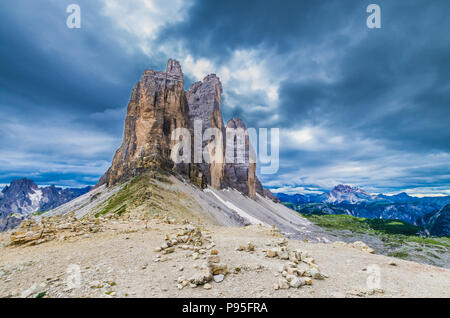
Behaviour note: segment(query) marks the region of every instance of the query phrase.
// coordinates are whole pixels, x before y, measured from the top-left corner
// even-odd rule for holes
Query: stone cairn
[[[213,248],[215,245],[210,234],[204,232],[199,228],[187,223],[183,229],[174,235],[166,235],[164,243],[154,251],[162,254],[153,259],[156,262],[162,262],[167,260],[167,257],[161,256],[175,252],[175,248],[177,247],[183,250],[193,252],[188,256],[197,261],[201,256],[207,260],[200,267],[196,266],[194,267],[200,270],[189,278],[181,276],[177,278],[177,288],[182,289],[187,286],[194,288],[202,285],[206,289],[210,289],[213,287],[208,283],[213,280],[218,283],[223,281],[228,272],[228,265],[220,263],[219,251]],[[183,271],[182,266],[178,270]],[[209,252],[209,256],[206,256]]]
[[[282,277],[278,279],[278,282],[274,284],[273,288],[277,290],[281,289],[298,288],[305,285],[312,285],[312,279],[322,280],[329,277],[327,274],[321,272],[320,268],[315,262],[314,258],[311,257],[308,252],[299,249],[291,250],[287,249],[287,241],[284,237],[277,242],[278,248],[263,250],[268,258],[277,258],[286,261],[287,263],[282,265],[278,270],[281,274]]]
[[[201,257],[207,260],[200,266],[194,266],[198,271],[188,279],[181,275],[176,281],[178,289],[182,289],[188,286],[194,288],[201,286],[206,289],[211,289],[211,280],[219,283],[223,281],[229,272],[227,264],[221,263],[218,250],[214,248],[215,244],[209,234],[204,232],[199,228],[192,225],[185,221],[186,224],[183,229],[174,235],[166,235],[164,242],[161,246],[157,247],[154,251],[161,254],[154,259],[155,262],[163,262],[168,260],[167,255],[175,252],[177,247],[180,249],[193,252],[188,256],[197,261]],[[262,252],[269,258],[276,258],[286,261],[278,270],[282,276],[273,286],[275,290],[283,289],[296,288],[306,285],[312,285],[313,279],[322,280],[329,276],[322,272],[309,253],[300,249],[290,250],[286,247],[288,242],[285,238],[281,238],[276,242],[277,248],[263,249]],[[241,245],[236,248],[236,251],[253,253],[256,252],[256,247],[253,243],[249,242],[245,245]],[[174,221],[166,218],[168,224],[174,224]],[[240,270],[239,266],[233,270],[237,274]],[[183,266],[178,269],[183,272]]]
[[[347,243],[340,241],[338,241],[333,243],[333,246],[338,247],[345,247],[357,249],[371,254],[375,254],[375,250],[370,247],[363,242],[362,241],[358,241],[351,243]]]
[[[77,219],[73,213],[66,216],[61,216],[43,217],[38,221],[29,219],[22,222],[18,229],[11,234],[10,240],[11,246],[30,246],[40,244],[57,239],[64,240],[71,237],[82,236],[82,235],[87,236],[91,233],[96,233],[103,230],[101,223],[104,218],[96,218],[91,216],[81,219]]]

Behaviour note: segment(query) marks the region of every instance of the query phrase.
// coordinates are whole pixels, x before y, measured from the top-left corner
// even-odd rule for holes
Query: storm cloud
[[[42,184],[53,183],[64,186],[93,184],[107,168],[116,148],[120,145],[126,106],[132,87],[145,69],[164,69],[168,58],[179,59],[186,74],[186,87],[210,73],[215,73],[221,78],[224,88],[223,110],[225,119],[236,116],[242,117],[249,127],[279,127],[281,131],[280,170],[276,175],[260,175],[267,187],[296,191],[318,191],[343,183],[360,186],[372,192],[423,194],[450,194],[450,34],[450,3],[446,1],[350,1],[315,0],[293,1],[207,1],[155,0],[119,1],[115,0],[77,1],[82,11],[82,29],[68,29],[65,24],[67,14],[64,9],[73,1],[7,1],[0,2],[0,183],[9,183],[13,178],[27,176]],[[368,29],[366,6],[374,2],[381,6],[382,29]]]

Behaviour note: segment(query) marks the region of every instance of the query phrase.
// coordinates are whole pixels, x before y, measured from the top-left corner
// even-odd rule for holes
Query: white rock
[[[283,252],[279,254],[279,258],[283,260],[288,260],[289,258],[289,256],[287,252],[285,251],[283,251]]]
[[[304,280],[303,279],[298,277],[294,277],[290,282],[290,286],[294,288],[299,288],[299,287],[304,285],[306,284]]]
[[[285,246],[288,242],[286,238],[281,238],[283,239],[278,240],[277,244],[280,246]]]
[[[289,275],[298,275],[299,273],[298,269],[295,267],[288,267],[286,270]]]
[[[278,281],[278,285],[280,289],[289,289],[289,284],[287,280],[285,279],[281,279],[281,277]]]
[[[292,262],[297,264],[300,260],[300,255],[298,255],[295,251],[291,251],[290,253],[289,251],[289,260]]]
[[[287,275],[286,278],[287,281],[290,282],[296,278],[296,276],[292,275]]]
[[[311,257],[305,257],[304,259],[302,255],[302,261],[308,264],[314,264],[315,262],[315,260]]]
[[[33,294],[37,292],[38,286],[37,284],[33,284],[31,287],[21,293],[21,298],[27,298]]]
[[[325,278],[325,276],[321,274],[319,270],[316,268],[314,267],[309,270],[309,271],[311,275],[312,278],[317,279],[321,279]]]
[[[179,276],[181,277],[178,277],[177,281],[180,285],[184,280],[185,282],[185,278],[183,276]]]
[[[222,282],[223,281],[225,276],[222,274],[218,274],[220,275],[214,275],[213,277],[215,282],[218,283]]]

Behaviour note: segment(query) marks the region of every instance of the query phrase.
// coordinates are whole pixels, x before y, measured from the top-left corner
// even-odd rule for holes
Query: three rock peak
[[[171,151],[176,141],[172,141],[172,132],[178,128],[186,128],[193,132],[194,122],[200,120],[202,124],[202,133],[209,128],[216,128],[222,131],[224,136],[226,127],[246,129],[242,119],[234,118],[224,125],[221,107],[222,85],[219,78],[214,74],[207,75],[202,81],[193,83],[188,91],[184,91],[184,85],[183,74],[180,63],[176,60],[170,58],[165,72],[149,70],[145,71],[141,81],[136,84],[128,105],[123,142],[115,155],[111,166],[99,182],[97,186],[102,184],[113,185],[154,169],[170,170],[186,176],[193,183],[202,188],[210,186],[216,189],[233,188],[253,198],[258,193],[264,196],[271,196],[268,192],[264,190],[256,175],[256,163],[250,163],[247,159],[246,163],[190,163],[175,164],[171,159]],[[245,147],[250,147],[248,139]],[[221,150],[225,155],[225,149]]]

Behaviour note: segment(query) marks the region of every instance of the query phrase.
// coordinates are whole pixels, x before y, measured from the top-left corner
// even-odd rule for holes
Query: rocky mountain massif
[[[25,218],[36,212],[50,210],[70,201],[73,199],[86,193],[91,189],[91,187],[81,188],[60,188],[53,186],[39,188],[32,180],[24,178],[23,179],[13,180],[9,186],[5,186],[1,192],[0,197],[0,231],[2,231],[15,227]]]
[[[0,235],[0,297],[212,297],[448,297],[449,270],[395,259],[378,254],[378,247],[365,244],[353,236],[341,238],[313,224],[298,213],[273,200],[270,192],[264,190],[256,177],[256,165],[246,161],[233,163],[214,160],[208,164],[182,162],[175,165],[170,154],[174,142],[170,132],[177,127],[195,131],[195,118],[203,119],[202,133],[208,127],[222,131],[227,127],[246,127],[240,119],[232,119],[224,126],[221,111],[221,85],[216,75],[209,75],[202,82],[194,83],[188,91],[184,91],[183,76],[178,62],[170,61],[166,72],[146,71],[141,81],[135,86],[128,109],[123,143],[117,152],[110,168],[94,189],[54,209],[23,222],[18,229]],[[192,143],[192,147],[204,147],[210,157],[223,156],[229,149],[222,139],[207,138],[199,144]],[[382,271],[382,285],[376,286],[367,284],[374,265]],[[249,139],[244,139],[248,150],[238,156],[250,157]],[[411,281],[422,283],[412,288]],[[75,285],[73,277],[81,278]]]
[[[184,90],[184,78],[179,61],[169,60],[165,71],[146,70],[132,92],[127,111],[123,142],[114,157],[110,168],[101,178],[96,187],[104,185],[109,187],[123,183],[152,170],[164,171],[180,175],[202,189],[209,186],[214,189],[235,189],[254,200],[257,194],[275,201],[279,200],[268,190],[263,188],[256,175],[256,163],[250,163],[251,147],[244,122],[237,118],[230,119],[225,126],[222,115],[221,103],[222,86],[218,77],[214,74],[206,76],[203,81],[192,84],[189,90]],[[13,183],[2,191],[0,198],[0,230],[10,229],[16,226],[25,218],[35,212],[53,209],[89,191],[91,188],[79,189],[62,189],[51,187],[39,189],[31,180],[24,179]],[[174,164],[172,150],[180,140],[172,139],[172,133],[177,129],[186,129],[190,132],[191,157],[180,163]],[[242,129],[245,133],[245,147],[243,155],[234,150],[231,155],[232,161],[224,160],[227,153],[226,140],[227,128]],[[215,128],[222,133],[222,138],[202,138],[204,133],[211,128]],[[195,151],[200,149],[200,155],[205,148],[209,162],[195,160]],[[200,142],[194,139],[196,122],[200,122]]]
[[[448,204],[444,207],[438,212],[432,215],[429,219],[427,224],[430,232],[432,235],[445,236],[449,236],[450,238],[450,204]]]
[[[244,226],[255,224],[274,226],[288,237],[317,242],[330,242],[337,239],[327,236],[323,231],[293,211],[283,206],[271,192],[263,188],[256,175],[256,163],[249,159],[253,157],[249,137],[244,122],[237,118],[230,119],[225,126],[222,115],[221,104],[222,85],[218,77],[213,74],[206,76],[203,81],[192,84],[189,90],[184,91],[184,78],[179,62],[170,59],[165,71],[147,70],[133,89],[127,111],[123,142],[114,157],[111,166],[92,191],[40,216],[34,218],[38,221],[53,216],[74,214],[76,218],[83,219],[89,216],[118,215],[142,215],[151,216],[164,214],[179,220],[186,220],[198,224],[211,224],[221,226]],[[199,162],[195,156],[198,149],[203,150],[203,156],[211,160]],[[180,129],[188,133],[173,137],[173,132]],[[216,134],[207,135],[209,128],[215,128]],[[175,148],[184,141],[188,143],[185,148]],[[244,151],[235,149],[237,144],[243,145]],[[182,157],[181,161],[175,161],[174,155]],[[197,134],[204,134],[203,138],[193,138]],[[237,135],[235,129],[241,130]],[[226,137],[231,133],[231,139]]]
[[[233,188],[252,198],[256,198],[256,193],[277,200],[268,190],[264,190],[256,175],[256,163],[250,163],[249,156],[251,146],[246,136],[245,160],[241,163],[236,161],[238,154],[234,154],[235,163],[225,162],[225,158],[227,149],[225,140],[227,127],[247,129],[241,119],[230,119],[225,126],[223,119],[221,107],[222,86],[218,77],[214,74],[207,75],[203,81],[193,83],[188,91],[184,91],[184,77],[179,62],[170,59],[165,72],[149,70],[145,71],[141,80],[134,87],[128,107],[123,141],[121,147],[117,150],[110,168],[100,180],[96,187],[104,184],[108,186],[115,185],[153,169],[159,169],[175,172],[185,176],[193,183],[202,188],[209,186],[215,189]],[[173,147],[180,141],[171,139],[175,129],[188,129],[191,136],[191,159],[175,164],[171,156]],[[222,138],[209,137],[200,139],[194,139],[196,122],[200,122],[202,136],[208,128],[215,128],[222,132]],[[209,162],[195,160],[195,152],[206,148],[206,153],[210,160]]]
[[[392,196],[382,195],[384,194],[373,195],[359,188],[355,188],[345,185],[338,185],[333,189],[320,194],[301,194],[289,195],[278,192],[277,196],[281,201],[288,204],[297,211],[303,213],[313,213],[318,212],[328,214],[345,214],[360,217],[376,219],[398,219],[420,227],[430,234],[437,236],[447,236],[450,230],[450,224],[448,221],[448,205],[450,202],[450,197],[431,197],[419,198],[410,196],[405,193]]]

